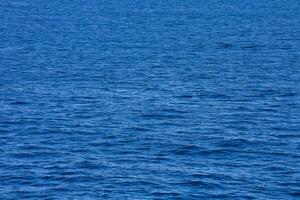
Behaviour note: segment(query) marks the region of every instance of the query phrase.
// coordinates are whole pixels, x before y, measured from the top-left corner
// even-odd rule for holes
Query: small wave
[[[23,101],[14,101],[16,102],[12,102],[9,104],[14,105],[20,106],[27,105],[30,103]]]

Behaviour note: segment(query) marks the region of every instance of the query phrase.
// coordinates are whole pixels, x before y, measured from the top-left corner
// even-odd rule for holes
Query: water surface
[[[17,0],[9,1],[1,0],[0,6],[0,199],[229,199],[252,199],[279,200],[300,198],[300,39],[300,4],[298,0],[227,0],[171,0],[131,1],[61,0],[44,1],[32,0],[25,1]]]

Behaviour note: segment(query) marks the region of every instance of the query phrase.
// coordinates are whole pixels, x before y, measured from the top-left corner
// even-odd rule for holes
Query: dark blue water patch
[[[14,0],[0,3],[0,199],[229,199],[299,199],[300,167],[300,103],[299,33],[300,29],[299,2],[295,0],[285,1],[258,0],[228,1],[215,0],[207,2],[191,0],[145,1],[64,1],[26,1]]]

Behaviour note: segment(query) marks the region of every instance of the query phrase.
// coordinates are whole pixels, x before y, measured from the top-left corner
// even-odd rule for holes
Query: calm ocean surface
[[[48,0],[0,0],[0,199],[137,199],[250,199],[271,200],[300,199],[300,0],[143,0],[110,1],[98,0]]]

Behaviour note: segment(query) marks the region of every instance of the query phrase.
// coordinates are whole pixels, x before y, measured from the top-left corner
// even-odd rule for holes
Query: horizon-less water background
[[[229,199],[300,199],[300,65],[300,2],[296,0],[227,0],[193,0],[139,1],[53,0],[49,1],[27,0],[0,0],[0,199]]]

